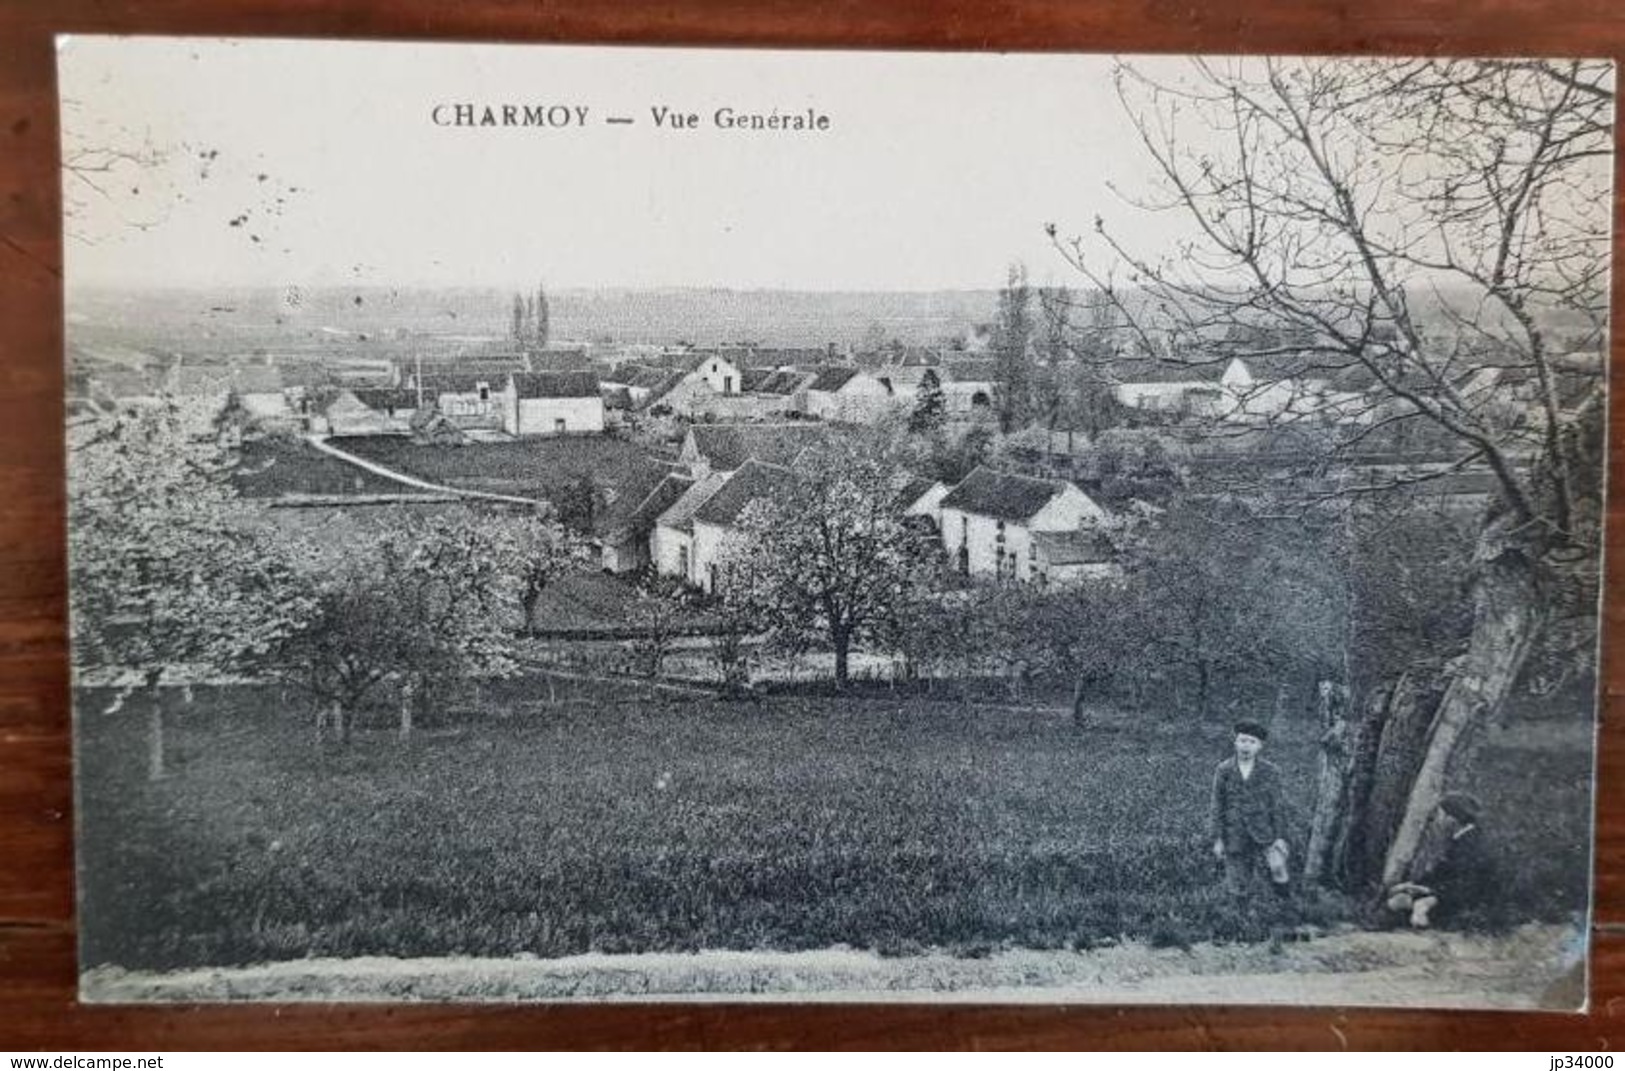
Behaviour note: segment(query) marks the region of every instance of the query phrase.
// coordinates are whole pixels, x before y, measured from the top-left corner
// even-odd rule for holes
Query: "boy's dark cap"
[[[1480,803],[1473,797],[1465,793],[1449,793],[1442,798],[1439,805],[1440,809],[1463,824],[1472,824],[1477,822],[1480,811]]]
[[[1248,720],[1244,720],[1234,723],[1234,735],[1249,735],[1262,742],[1267,741],[1269,734],[1268,728],[1260,722]]]

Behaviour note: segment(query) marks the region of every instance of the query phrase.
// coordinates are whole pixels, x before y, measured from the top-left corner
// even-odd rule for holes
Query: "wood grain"
[[[1003,0],[999,3],[845,0],[808,4],[793,0],[638,0],[610,5],[509,0],[288,0],[0,0],[0,1047],[153,1049],[327,1047],[385,1048],[690,1047],[1485,1047],[1584,1050],[1625,1042],[1625,976],[1625,660],[1618,657],[1625,617],[1619,495],[1610,510],[1607,632],[1597,848],[1593,1001],[1589,1016],[1235,1009],[1191,1010],[702,1006],[525,1008],[405,1007],[80,1008],[74,1001],[70,752],[64,633],[61,264],[52,34],[74,32],[891,48],[1219,52],[1605,55],[1625,60],[1625,10],[1614,0],[1249,0],[1225,4],[1187,0]],[[1621,476],[1621,409],[1612,411],[1612,478]],[[1625,273],[1615,273],[1615,305],[1625,290]],[[1617,374],[1623,351],[1616,337],[1611,360]]]

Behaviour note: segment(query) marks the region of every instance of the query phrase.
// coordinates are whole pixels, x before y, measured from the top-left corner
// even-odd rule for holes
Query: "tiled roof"
[[[1032,536],[1039,558],[1050,565],[1102,564],[1111,562],[1114,558],[1114,551],[1110,543],[1099,533],[1081,530],[1070,532],[1035,532]]]
[[[661,526],[691,532],[695,512],[728,480],[728,474],[717,472],[708,475],[692,484],[672,505],[659,515],[656,522]]]
[[[381,412],[388,412],[392,409],[397,410],[416,410],[418,402],[415,390],[370,388],[351,388],[349,392],[363,405],[370,409]]]
[[[759,393],[786,395],[792,394],[799,390],[803,389],[815,379],[816,374],[792,369],[781,369],[775,372],[754,389]]]
[[[740,387],[743,392],[758,392],[763,384],[777,374],[777,370],[772,368],[746,368],[741,370],[741,380]]]
[[[650,465],[631,476],[613,503],[602,513],[595,526],[600,535],[611,542],[620,542],[627,538],[645,535],[652,529],[660,515],[673,506],[692,485],[694,481],[683,475],[671,472],[661,465]]]
[[[859,373],[857,368],[846,366],[833,366],[820,369],[807,389],[814,391],[827,392],[837,392]]]
[[[721,527],[730,527],[749,504],[759,498],[771,496],[792,479],[790,470],[781,466],[750,461],[730,476],[720,489],[706,500],[695,513],[694,520]]]
[[[817,424],[717,424],[692,426],[690,432],[697,452],[716,470],[729,471],[736,470],[752,459],[786,466],[807,447],[823,441],[829,436],[827,430]]]
[[[1113,369],[1116,379],[1122,383],[1200,383],[1217,385],[1229,363],[1227,359],[1219,361],[1195,362],[1164,360],[1140,360],[1116,362]]]
[[[504,386],[503,377],[497,375],[479,374],[449,374],[432,377],[425,376],[423,387],[426,395],[457,394],[476,394],[480,384],[485,384],[493,394],[502,390]]]
[[[927,477],[915,477],[910,480],[898,493],[894,501],[894,507],[899,510],[905,510],[911,507],[932,488],[937,482]]]
[[[569,372],[548,372],[514,373],[512,378],[518,397],[524,399],[551,398],[595,398],[600,395],[596,373],[573,371]]]
[[[950,491],[941,504],[944,509],[954,509],[1007,521],[1025,522],[1045,506],[1067,486],[1061,482],[998,472],[979,466],[959,484]]]
[[[524,371],[525,361],[519,357],[468,357],[445,360],[402,361],[403,377],[410,377],[420,373],[426,383],[436,379],[470,376],[494,382],[504,379],[510,373]]]

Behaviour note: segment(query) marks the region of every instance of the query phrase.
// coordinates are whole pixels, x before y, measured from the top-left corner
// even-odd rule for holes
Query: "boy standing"
[[[1258,722],[1242,721],[1235,726],[1234,755],[1219,764],[1213,784],[1212,819],[1213,852],[1224,863],[1228,890],[1239,899],[1245,896],[1255,873],[1266,872],[1276,896],[1285,898],[1289,891],[1288,854],[1288,822],[1279,768],[1258,756],[1268,738],[1268,729]]]

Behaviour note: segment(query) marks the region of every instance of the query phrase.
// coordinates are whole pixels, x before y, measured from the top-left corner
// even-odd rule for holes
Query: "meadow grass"
[[[601,486],[620,487],[630,479],[627,473],[651,464],[646,453],[634,444],[605,435],[540,437],[461,448],[419,444],[404,436],[350,436],[334,443],[348,452],[424,480],[458,488],[520,494],[550,495],[586,478]]]
[[[1224,726],[1121,716],[1079,732],[1058,709],[964,708],[917,698],[776,695],[761,703],[652,695],[635,684],[561,682],[552,704],[525,681],[488,690],[407,743],[389,734],[384,714],[345,751],[317,747],[300,702],[284,707],[268,689],[203,690],[170,720],[174,773],[159,784],[143,780],[140,704],[104,715],[105,696],[80,693],[81,961],[144,968],[234,964],[308,956],[518,954],[851,946],[904,955],[935,946],[974,956],[1002,947],[1083,948],[1134,936],[1163,946],[1256,935],[1219,894],[1205,830],[1210,773],[1229,745]],[[1540,846],[1519,877],[1537,891],[1529,912],[1560,912],[1584,905],[1586,753],[1482,750],[1478,776],[1519,779],[1517,791],[1496,797],[1494,814],[1516,846]],[[1313,744],[1307,725],[1270,742],[1300,813],[1309,806]],[[1302,909],[1324,923],[1338,906],[1318,901]]]

